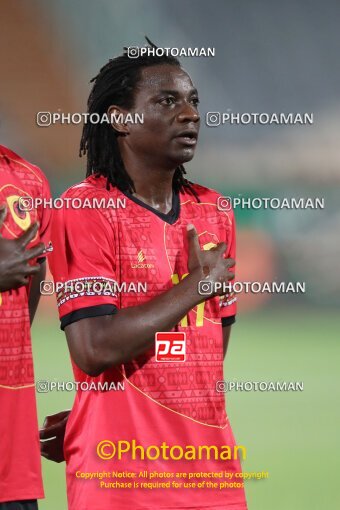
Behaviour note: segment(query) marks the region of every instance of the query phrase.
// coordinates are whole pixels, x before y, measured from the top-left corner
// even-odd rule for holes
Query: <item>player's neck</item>
[[[172,208],[173,186],[172,182],[175,170],[163,170],[165,169],[150,170],[141,172],[140,170],[134,171],[129,169],[128,173],[133,181],[136,191],[133,195],[154,208],[162,212],[166,213]]]
[[[170,185],[162,183],[158,184],[154,183],[150,183],[149,185],[136,185],[136,192],[132,195],[162,213],[167,214],[171,210],[172,206],[173,191],[172,190],[172,181]]]

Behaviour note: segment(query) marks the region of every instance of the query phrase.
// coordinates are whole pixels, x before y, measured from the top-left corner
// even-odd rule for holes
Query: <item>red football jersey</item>
[[[0,442],[0,502],[28,499],[44,498],[41,473],[40,449],[37,418],[28,302],[29,286],[23,286],[18,289],[0,293]],[[40,242],[48,244],[51,210],[36,209],[21,211],[19,204],[19,197],[29,197],[33,199],[40,197],[50,199],[50,194],[48,182],[40,169],[26,161],[5,147],[0,146],[0,203],[6,205],[7,215],[0,234],[5,238],[12,239],[18,237],[35,221],[39,221],[40,227],[36,237],[28,245],[28,250]]]
[[[216,382],[223,379],[223,346],[222,323],[232,324],[236,311],[235,299],[214,297],[192,309],[172,331],[186,333],[185,360],[156,360],[154,348],[130,362],[118,367],[113,367],[95,378],[88,376],[73,364],[78,390],[67,427],[64,450],[67,463],[67,489],[70,510],[149,509],[246,509],[243,484],[219,490],[186,486],[190,472],[240,473],[241,469],[239,460],[206,460],[133,458],[129,455],[104,461],[98,454],[97,445],[106,439],[117,445],[119,441],[135,442],[146,448],[151,445],[195,445],[235,446],[234,437],[226,414],[224,394],[216,391]],[[232,211],[219,211],[217,207],[218,192],[193,184],[200,202],[188,190],[174,195],[170,214],[162,214],[131,195],[112,187],[106,191],[106,179],[92,176],[71,188],[62,196],[69,205],[57,211],[53,225],[52,239],[54,248],[50,264],[55,281],[67,284],[57,295],[62,328],[82,318],[119,313],[120,309],[139,305],[155,298],[181,281],[188,273],[188,247],[186,227],[190,223],[196,227],[202,249],[210,249],[219,242],[225,241],[228,247],[225,256],[235,257],[235,225]],[[95,473],[110,471],[112,478],[103,482],[123,481],[114,477],[114,472],[134,472],[136,485],[131,488],[101,486],[103,479],[82,479],[80,472]],[[146,487],[142,479],[151,471],[168,472],[170,477],[181,485],[174,487]],[[97,383],[96,389],[85,391],[82,383]],[[107,207],[91,208],[88,204],[95,200],[97,205],[104,200]],[[79,205],[71,208],[71,198]],[[87,204],[81,210],[79,203]]]

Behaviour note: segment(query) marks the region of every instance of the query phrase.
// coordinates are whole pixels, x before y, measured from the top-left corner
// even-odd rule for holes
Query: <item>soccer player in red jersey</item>
[[[234,450],[235,442],[225,408],[224,394],[216,391],[216,383],[223,379],[223,361],[236,311],[234,299],[217,291],[204,297],[199,290],[200,281],[207,280],[211,284],[232,281],[235,250],[235,225],[232,211],[220,211],[217,206],[218,192],[186,180],[183,164],[193,159],[199,131],[198,94],[189,76],[173,57],[142,56],[132,59],[125,54],[112,60],[102,68],[95,79],[88,103],[88,113],[116,115],[111,125],[106,123],[85,124],[80,153],[87,154],[87,179],[64,192],[65,206],[57,212],[52,235],[54,247],[51,266],[55,281],[65,284],[57,296],[62,328],[66,334],[76,380],[79,387],[67,425],[64,448],[67,465],[67,486],[69,510],[176,509],[243,510],[247,509],[242,480],[236,474],[242,472],[237,456],[220,458],[217,452],[226,447]],[[166,358],[157,362],[155,354],[155,336],[157,332],[185,332],[185,360]],[[124,122],[128,114],[143,114],[143,123]],[[206,452],[199,459],[196,454],[200,447]]]
[[[30,329],[40,297],[40,282],[44,279],[46,270],[45,253],[45,245],[50,242],[49,231],[51,210],[37,209],[32,201],[37,198],[51,198],[48,183],[40,169],[29,163],[7,148],[0,145],[0,333],[0,510],[35,510],[37,506],[36,499],[44,497],[41,474],[41,465],[39,443]]]

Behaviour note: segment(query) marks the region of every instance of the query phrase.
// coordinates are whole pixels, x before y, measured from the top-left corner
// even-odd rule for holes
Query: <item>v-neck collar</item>
[[[125,190],[126,191],[120,190],[121,192],[131,200],[142,207],[150,211],[156,215],[161,219],[166,222],[170,224],[174,224],[179,217],[180,211],[180,204],[179,193],[176,193],[173,189],[172,202],[172,207],[170,211],[166,214],[159,211],[144,202],[136,197],[133,196],[129,191]]]

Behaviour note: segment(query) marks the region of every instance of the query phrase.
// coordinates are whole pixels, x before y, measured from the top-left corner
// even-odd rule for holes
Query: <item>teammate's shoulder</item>
[[[46,177],[42,170],[37,166],[31,163],[16,153],[12,150],[0,144],[0,165],[7,165],[12,172],[25,174],[30,176],[30,178],[41,184],[47,183]]]
[[[214,203],[216,203],[219,196],[220,198],[221,194],[221,193],[211,188],[209,188],[200,184],[189,181],[191,187],[194,191],[200,200],[201,202],[214,201]],[[184,194],[193,196],[189,189],[184,189]]]
[[[21,162],[22,161],[26,161],[23,158],[16,153],[14,151],[3,145],[0,145],[0,154],[1,162],[7,162],[7,164],[12,161],[16,162],[17,161]]]

